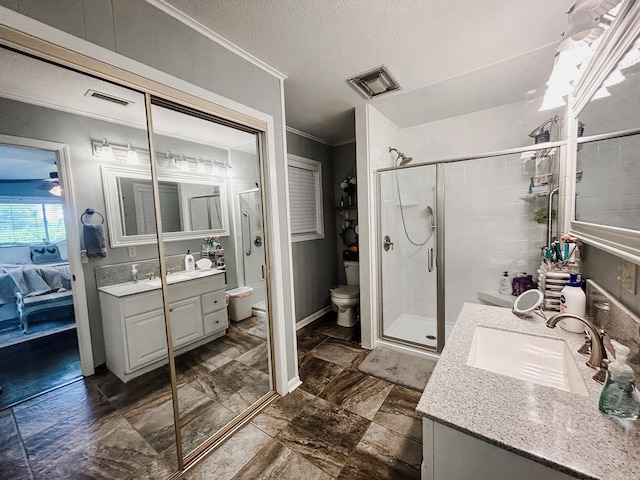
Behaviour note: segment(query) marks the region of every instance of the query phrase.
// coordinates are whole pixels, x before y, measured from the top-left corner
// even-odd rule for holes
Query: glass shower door
[[[379,257],[381,289],[382,293],[379,332],[381,338],[429,349],[437,348],[437,283],[436,248],[436,165],[427,165],[416,167],[395,169],[378,173],[378,186],[380,219],[379,228]]]

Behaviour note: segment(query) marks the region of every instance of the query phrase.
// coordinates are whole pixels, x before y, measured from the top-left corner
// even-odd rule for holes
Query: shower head
[[[409,157],[407,156],[403,153],[394,148],[390,147],[389,148],[389,152],[395,152],[399,155],[396,159],[396,163],[399,159],[400,161],[398,165],[398,166],[402,166],[407,164],[411,162],[413,159],[413,157]]]

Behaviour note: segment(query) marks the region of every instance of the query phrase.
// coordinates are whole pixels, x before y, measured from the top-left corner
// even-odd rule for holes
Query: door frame
[[[68,145],[56,142],[0,134],[0,144],[5,144],[56,152],[60,184],[63,188],[62,201],[65,212],[65,227],[69,266],[72,276],[72,288],[73,302],[81,366],[83,376],[89,376],[95,373],[87,300],[84,274],[80,251],[80,232],[78,222],[75,220],[79,218],[74,195],[69,150]]]

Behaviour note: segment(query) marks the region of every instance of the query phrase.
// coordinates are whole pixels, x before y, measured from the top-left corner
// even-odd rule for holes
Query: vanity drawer
[[[224,290],[219,290],[214,292],[213,292],[202,295],[202,307],[204,313],[208,313],[216,311],[222,309],[226,307],[226,295]]]
[[[204,315],[204,334],[207,335],[226,329],[228,326],[228,320],[227,313],[226,309]]]
[[[154,291],[142,293],[125,297],[123,301],[124,317],[128,317],[157,309],[163,309],[162,295],[160,290],[154,290]]]

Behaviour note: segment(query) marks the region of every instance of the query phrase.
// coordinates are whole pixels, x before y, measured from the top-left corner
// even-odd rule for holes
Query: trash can
[[[230,319],[237,322],[245,319],[251,317],[252,313],[251,299],[253,288],[249,287],[241,287],[227,291],[229,298],[229,305],[228,310]]]

